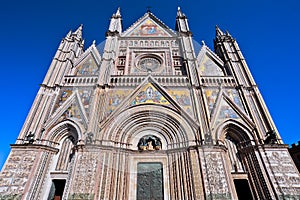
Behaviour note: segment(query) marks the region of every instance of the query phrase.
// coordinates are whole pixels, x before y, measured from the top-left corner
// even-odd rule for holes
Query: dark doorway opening
[[[62,198],[65,186],[66,180],[60,179],[54,179],[53,181],[52,179],[52,184],[49,195],[48,200],[61,200]]]
[[[137,168],[137,200],[163,200],[164,197],[163,192],[163,171],[162,164],[160,163],[138,163]]]
[[[235,179],[234,182],[236,190],[238,197],[239,200],[253,200],[253,199],[249,185],[248,181],[245,179]]]

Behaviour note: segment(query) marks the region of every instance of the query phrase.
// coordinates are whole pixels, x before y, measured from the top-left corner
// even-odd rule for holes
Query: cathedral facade
[[[255,199],[300,199],[300,176],[288,152],[288,146],[283,143],[236,41],[228,32],[224,33],[217,26],[213,52],[203,41],[200,51],[195,51],[195,44],[185,15],[178,9],[176,19],[175,31],[171,29],[149,11],[126,30],[122,30],[122,20],[120,10],[112,15],[106,37],[104,48],[99,49],[94,43],[85,50],[82,36],[82,25],[74,32],[70,31],[60,44],[15,144],[11,144],[11,151],[0,175],[0,199],[45,200],[58,200],[62,199],[107,200],[150,200]]]

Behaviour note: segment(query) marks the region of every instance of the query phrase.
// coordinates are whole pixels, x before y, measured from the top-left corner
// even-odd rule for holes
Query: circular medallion
[[[159,67],[161,63],[160,64],[159,60],[156,59],[151,57],[145,57],[147,58],[142,58],[139,63],[140,66],[143,70],[148,71],[154,71]]]

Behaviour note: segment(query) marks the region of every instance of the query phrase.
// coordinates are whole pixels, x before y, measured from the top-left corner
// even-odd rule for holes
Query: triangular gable
[[[142,88],[139,92],[131,102],[131,106],[136,105],[148,103],[158,104],[165,105],[170,105],[170,103],[156,88],[152,83],[147,83],[146,85],[142,87]]]
[[[175,35],[173,31],[164,24],[157,18],[151,13],[147,13],[141,18],[125,31],[122,35],[124,37],[170,37]]]
[[[106,124],[110,119],[114,119],[114,117],[124,110],[133,106],[138,106],[144,104],[154,104],[169,107],[174,110],[175,110],[188,119],[194,124],[197,124],[194,120],[189,113],[186,112],[184,108],[183,108],[174,100],[172,96],[170,96],[166,90],[161,87],[157,81],[156,81],[149,75],[141,84],[124,99],[108,117],[105,121],[102,122],[102,124]]]
[[[65,119],[74,119],[81,122],[86,126],[87,126],[88,122],[88,118],[83,105],[80,99],[81,99],[81,97],[77,90],[76,90],[53,114],[48,120],[46,123],[46,127],[48,127],[52,125],[58,121],[61,121]]]
[[[225,76],[223,65],[223,62],[206,46],[204,45],[201,49],[197,57],[198,63],[198,70],[201,76]]]
[[[237,106],[244,112],[245,112],[245,109],[243,105],[240,97],[237,90],[235,89],[225,89],[224,91],[228,98]]]
[[[226,101],[226,98],[222,98],[219,105],[217,112],[216,112],[217,114],[215,118],[215,124],[219,124],[221,122],[226,119],[233,119],[240,120],[241,118],[240,116],[231,105],[228,104],[228,101]]]
[[[101,57],[97,49],[96,48],[94,42],[76,61],[74,64],[75,67],[73,68],[72,73],[73,75],[82,76],[91,76],[98,75],[99,73],[99,69],[100,65]]]
[[[91,76],[98,75],[99,73],[99,67],[95,61],[96,60],[92,57],[94,56],[88,55],[83,61],[77,65],[73,71],[75,76]]]
[[[234,120],[246,122],[249,125],[253,127],[254,127],[254,123],[251,120],[235,103],[231,101],[231,99],[227,97],[223,92],[218,99],[217,106],[215,110],[214,110],[212,114],[213,116],[211,119],[211,124],[215,126],[226,120],[230,119],[234,119]]]
[[[216,102],[220,92],[220,89],[218,88],[207,88],[209,89],[204,89],[204,95],[206,98],[205,97],[209,113],[209,117],[211,117],[212,113],[216,106],[215,107],[216,103]]]

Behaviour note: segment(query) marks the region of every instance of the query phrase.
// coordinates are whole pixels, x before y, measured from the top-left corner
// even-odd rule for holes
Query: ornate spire
[[[191,36],[192,35],[189,29],[189,27],[188,23],[187,18],[184,13],[183,14],[180,8],[181,7],[178,7],[178,9],[176,19],[176,25],[175,30],[181,33],[187,34]]]
[[[122,19],[120,10],[120,6],[114,14],[113,14],[111,18],[108,32],[105,34],[110,35],[120,34],[122,31]]]
[[[83,37],[82,36],[82,32],[83,24],[81,24],[74,33],[74,35],[75,35],[79,38]]]
[[[121,17],[120,8],[121,7],[118,7],[117,12],[115,14],[116,17]]]
[[[72,33],[72,30],[70,30],[66,36],[66,37],[70,37]]]
[[[180,17],[181,18],[185,18],[186,17],[184,13],[183,14],[180,7],[178,7],[177,14],[177,18]]]
[[[220,36],[224,35],[224,34],[218,26],[217,25],[215,26],[216,30],[216,36]]]

